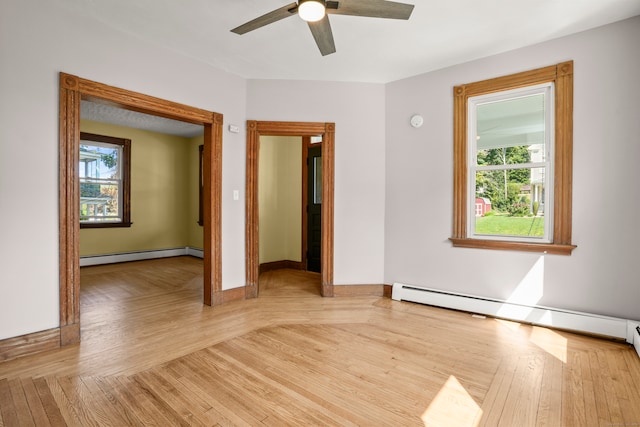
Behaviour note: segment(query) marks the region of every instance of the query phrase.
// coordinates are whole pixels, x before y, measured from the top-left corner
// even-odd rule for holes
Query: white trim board
[[[636,345],[636,349],[640,356],[640,337],[635,328],[640,327],[640,322],[624,319],[540,306],[530,306],[511,303],[506,301],[470,295],[460,294],[399,283],[394,283],[392,290],[392,299],[400,301],[402,300],[458,310],[539,325],[616,338],[625,340],[629,343]]]
[[[185,255],[203,258],[203,250],[189,247],[185,247],[183,248],[177,248],[160,250],[142,251],[101,255],[91,256],[84,256],[80,257],[80,267],[124,262],[144,260],[180,256],[185,256]]]

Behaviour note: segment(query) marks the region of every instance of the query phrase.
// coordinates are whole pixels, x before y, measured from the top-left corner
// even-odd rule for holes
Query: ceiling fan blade
[[[309,27],[320,51],[323,57],[336,52],[336,50],[330,23],[326,14],[321,20],[314,22],[308,22]]]
[[[297,14],[297,3],[294,2],[288,5],[272,11],[233,29],[230,31],[238,34],[244,34],[288,17]]]
[[[408,20],[415,6],[410,4],[381,0],[342,0],[338,2],[327,1],[327,14],[335,14],[395,19]],[[338,3],[337,8],[333,7],[332,3]]]

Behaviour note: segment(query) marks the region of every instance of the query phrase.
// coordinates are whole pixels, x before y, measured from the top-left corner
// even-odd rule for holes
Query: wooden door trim
[[[80,341],[80,302],[79,298],[80,284],[79,251],[79,204],[78,163],[80,136],[80,100],[89,100],[144,113],[201,125],[204,127],[204,248],[204,276],[203,285],[204,305],[215,305],[222,302],[221,264],[221,204],[222,114],[208,111],[99,83],[61,72],[59,82],[60,95],[59,100],[59,247],[60,328],[61,345],[73,344]]]
[[[259,136],[323,136],[322,151],[323,160],[322,165],[323,178],[322,201],[322,237],[321,260],[322,295],[328,297],[333,296],[334,288],[333,282],[334,236],[334,160],[335,124],[322,122],[289,122],[257,121],[249,120],[247,124],[246,185],[246,205],[245,254],[246,281],[245,298],[254,298],[258,296],[259,258],[258,181]]]

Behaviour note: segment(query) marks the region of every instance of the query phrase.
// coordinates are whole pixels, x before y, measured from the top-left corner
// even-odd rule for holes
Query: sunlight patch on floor
[[[549,329],[540,327],[533,327],[530,337],[530,342],[531,342],[544,350],[564,363],[567,363],[567,339],[555,332]]]
[[[445,426],[477,426],[483,412],[474,400],[456,378],[455,376],[450,376],[448,380],[440,390],[421,417],[426,427]]]
[[[500,325],[504,327],[513,332],[514,332],[518,331],[521,325],[522,324],[518,322],[501,319],[495,319],[496,322]]]

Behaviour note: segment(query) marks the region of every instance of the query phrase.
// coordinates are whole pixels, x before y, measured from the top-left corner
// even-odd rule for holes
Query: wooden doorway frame
[[[285,122],[263,121],[247,121],[246,178],[246,226],[245,235],[246,277],[245,298],[253,298],[258,297],[259,258],[258,173],[260,136],[315,136],[322,135],[323,139],[322,146],[322,171],[323,175],[322,202],[321,275],[322,286],[320,291],[323,297],[334,297],[333,271],[334,251],[334,189],[335,123],[323,122]]]
[[[204,262],[203,298],[206,305],[217,305],[222,303],[221,254],[221,219],[222,133],[223,115],[84,79],[70,74],[60,73],[59,80],[59,232],[60,346],[80,342],[80,297],[79,236],[79,187],[78,170],[80,135],[80,100],[88,100],[139,112],[204,126],[204,240],[203,244]]]

